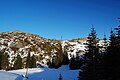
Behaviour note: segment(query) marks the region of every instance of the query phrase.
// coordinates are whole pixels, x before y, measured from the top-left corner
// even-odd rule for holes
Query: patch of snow
[[[77,80],[77,78],[79,70],[69,70],[68,68],[68,64],[67,66],[65,65],[64,65],[58,69],[51,69],[46,67],[44,68],[34,68],[28,69],[28,80],[58,80],[59,78],[59,74],[61,74],[63,79],[64,80],[75,80],[73,79]],[[26,71],[26,69],[19,69],[21,70],[16,70],[8,71],[8,72],[21,75],[25,75]],[[16,79],[11,79],[14,80]]]
[[[16,79],[19,75],[8,72],[4,71],[0,71],[0,79],[3,80],[16,80]]]

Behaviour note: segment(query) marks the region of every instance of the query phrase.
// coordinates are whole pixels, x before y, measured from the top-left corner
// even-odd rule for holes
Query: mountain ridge
[[[87,41],[87,37],[83,38],[78,38],[70,40],[62,40],[50,39],[44,38],[40,36],[35,34],[27,33],[17,30],[14,31],[6,32],[1,33],[0,36],[0,51],[4,51],[1,53],[5,53],[9,55],[9,60],[10,66],[13,66],[17,56],[19,54],[23,60],[22,61],[24,64],[26,60],[25,60],[29,52],[30,54],[30,56],[35,55],[37,62],[35,63],[40,63],[47,64],[48,61],[53,59],[52,58],[52,57],[58,54],[62,51],[68,52],[67,53],[70,60],[71,55],[76,55],[76,53],[80,53],[78,54],[81,55],[85,53],[86,45]],[[102,43],[103,42],[99,43],[102,44]]]
[[[0,32],[0,34],[5,33],[23,33],[36,35],[43,38],[48,39],[57,40],[64,41],[61,39],[50,38],[46,38],[41,36],[40,35],[28,32],[26,32],[19,30],[14,30],[10,31]],[[80,37],[82,38],[78,37],[80,38],[67,39],[67,40],[71,41],[72,40],[76,40],[79,39],[77,40],[87,39],[87,37]]]

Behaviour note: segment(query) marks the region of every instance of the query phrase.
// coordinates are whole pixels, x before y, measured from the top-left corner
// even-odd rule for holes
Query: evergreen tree
[[[14,69],[22,69],[23,65],[21,56],[18,54],[14,63]]]
[[[64,50],[63,56],[63,60],[62,64],[64,65],[68,65],[69,63],[68,54],[66,50]]]
[[[52,63],[54,67],[55,68],[59,68],[62,64],[63,58],[63,54],[62,54],[58,52],[57,54],[56,52],[56,57],[55,55],[53,59],[54,61]]]
[[[116,51],[116,55],[114,52],[114,66],[113,66],[115,74],[114,73],[115,77],[114,80],[116,77],[116,80],[120,80],[120,24],[116,29],[115,27],[116,33],[116,46],[115,44]]]
[[[107,46],[107,40],[105,32],[104,34],[104,38],[103,38],[105,46]]]
[[[102,76],[102,79],[100,80],[120,80],[120,76],[119,78],[120,74],[120,57],[119,59],[120,55],[120,47],[119,43],[120,45],[119,39],[120,41],[120,27],[119,25],[116,29],[115,27],[115,31],[114,33],[112,29],[110,35],[110,43],[108,47],[107,48],[106,52],[104,54],[102,62],[104,63],[102,63],[103,65],[102,74],[101,72]]]
[[[76,52],[76,56],[75,63],[75,69],[80,69],[81,65],[80,67],[80,59],[81,61],[79,54],[79,52]]]
[[[52,64],[48,67],[54,68],[58,68],[62,65],[65,58],[64,57],[63,49],[61,44],[59,42],[57,49],[56,48],[57,52],[53,54],[55,55],[53,56],[52,57],[52,61],[48,64]]]
[[[49,68],[55,68],[55,55],[54,57],[53,55],[52,60],[49,60],[48,65]]]
[[[53,68],[51,67],[52,63],[51,60],[48,60],[47,64],[49,68]]]
[[[30,61],[30,53],[29,51],[26,59],[26,68],[29,68],[31,62]]]
[[[5,52],[6,49],[4,49],[0,51],[0,69],[8,70],[9,66],[9,59],[8,61],[9,55],[6,53]]]
[[[62,76],[63,75],[59,74],[59,80],[62,80]]]
[[[114,63],[113,59],[114,61],[114,55],[116,54],[116,47],[115,49],[116,41],[116,37],[115,33],[111,30],[110,39],[110,44],[107,49],[105,55],[104,53],[103,63],[104,69],[103,67],[104,72],[103,75],[103,79],[108,80],[113,80],[114,78],[112,77],[113,73],[112,75],[113,71],[114,71],[112,66],[115,65],[112,63]],[[115,54],[113,54],[114,52]],[[116,80],[117,79],[115,79],[115,80]]]
[[[1,66],[2,64],[1,68],[5,70],[8,70],[9,66],[9,59],[8,61],[9,55],[7,53],[3,53],[2,58],[2,62]]]
[[[74,70],[75,68],[75,59],[74,54],[71,58],[69,67],[70,67],[71,70]]]
[[[105,71],[104,75],[104,79],[109,80],[119,80],[120,79],[119,75],[120,77],[120,27],[119,25],[116,29],[115,27],[116,34],[112,31],[111,30],[110,40],[110,44],[108,48],[107,47],[107,51],[104,57],[104,73]]]
[[[79,79],[82,80],[99,80],[97,76],[98,76],[97,69],[100,59],[99,61],[99,49],[97,45],[96,31],[95,30],[93,26],[92,29],[92,30],[88,37],[88,41],[87,39],[88,44],[86,53],[84,55],[84,60],[85,64],[83,65],[85,65],[82,69],[80,76],[79,74]]]
[[[56,56],[56,60],[58,63],[58,67],[59,67],[63,64],[64,56],[64,49],[61,44],[61,41],[59,44],[58,54]]]
[[[31,57],[30,53],[29,51],[27,58],[26,59],[26,68],[35,68],[36,66],[36,60],[34,55],[32,56]]]
[[[74,55],[71,57],[70,64],[69,66],[71,70],[73,70],[80,69],[81,65],[82,67],[83,61],[81,57],[80,59],[79,52],[76,52],[76,57],[74,57]]]
[[[61,43],[62,42],[58,43],[58,47],[56,47],[56,51],[58,52],[54,53],[53,57],[52,55],[52,60],[49,60],[48,62],[48,66],[51,68],[58,68],[62,65],[68,65],[69,63],[68,55],[66,49],[62,47]]]
[[[105,53],[108,46],[106,35],[104,32],[104,39],[103,37],[104,43],[103,41],[104,45],[103,43],[103,49],[102,53]]]
[[[117,46],[120,46],[120,24],[116,29],[115,27],[116,33],[117,42],[116,40],[117,43]]]
[[[34,55],[30,57],[30,65],[29,63],[30,67],[29,65],[30,68],[35,68],[36,66],[36,60]]]
[[[99,52],[101,56],[101,59],[103,57],[106,52],[108,46],[107,37],[106,39],[106,34],[104,32],[104,36],[103,41],[101,46],[99,46]]]
[[[0,71],[2,68],[2,59],[3,53],[4,52],[0,51]]]

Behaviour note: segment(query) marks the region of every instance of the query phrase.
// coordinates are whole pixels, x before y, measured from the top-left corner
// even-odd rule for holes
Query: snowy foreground
[[[63,66],[58,69],[43,68],[33,68],[28,70],[28,79],[26,80],[59,80],[59,74],[61,74],[63,78],[63,80],[77,80],[78,72],[80,70],[69,70],[68,66]],[[7,71],[0,71],[0,79],[5,80],[25,80],[25,78],[23,76],[25,75],[26,69],[22,69],[18,70],[14,70],[5,72]]]

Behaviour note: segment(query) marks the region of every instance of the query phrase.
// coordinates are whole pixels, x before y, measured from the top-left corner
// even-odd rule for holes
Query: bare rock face
[[[20,42],[19,40],[18,42],[14,42],[10,44],[10,47],[14,47],[15,49],[15,47],[19,49],[22,48],[28,44],[25,42],[20,41],[22,42]]]

